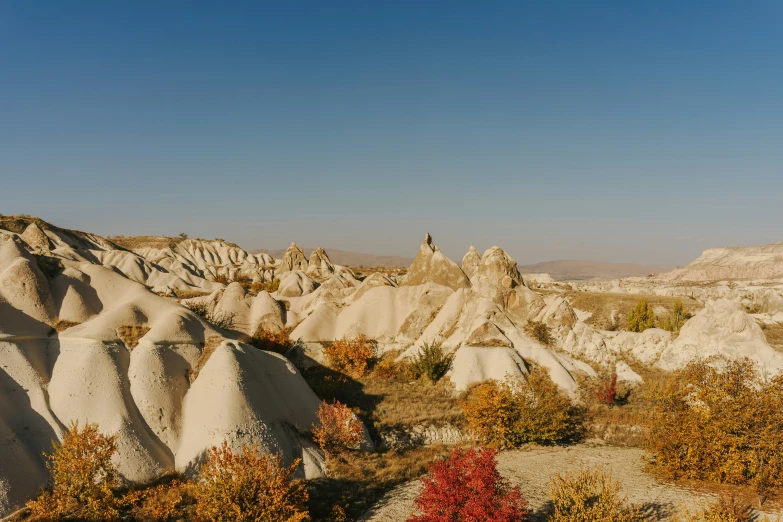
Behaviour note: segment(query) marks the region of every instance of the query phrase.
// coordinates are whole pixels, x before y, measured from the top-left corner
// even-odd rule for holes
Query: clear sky
[[[708,246],[761,244],[783,240],[783,1],[772,1],[368,2],[25,1],[0,0],[0,212],[35,214],[58,225],[107,235],[174,234],[231,239],[248,248],[287,246],[288,242],[384,254],[413,255],[427,230],[446,253],[459,260],[471,243],[481,250],[498,243],[523,263],[562,258],[676,264],[688,262]]]

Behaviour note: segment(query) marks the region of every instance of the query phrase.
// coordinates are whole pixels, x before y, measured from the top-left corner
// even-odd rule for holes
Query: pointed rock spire
[[[308,267],[308,263],[304,255],[304,251],[293,241],[286,251],[280,263],[275,272],[275,276],[279,278],[283,274],[293,271],[306,271]]]
[[[426,233],[418,254],[408,271],[402,286],[412,286],[431,282],[455,289],[471,287],[469,279],[457,264],[444,255],[434,243],[430,234]]]
[[[474,246],[471,245],[468,251],[463,258],[461,267],[464,273],[470,278],[476,273],[481,262],[481,255]]]

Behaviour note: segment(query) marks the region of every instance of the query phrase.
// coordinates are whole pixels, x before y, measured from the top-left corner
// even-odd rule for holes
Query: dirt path
[[[606,466],[622,485],[624,493],[630,502],[641,507],[650,521],[665,520],[681,505],[693,506],[701,500],[711,496],[660,482],[644,472],[643,450],[587,443],[569,447],[537,447],[526,450],[504,452],[498,456],[498,468],[504,477],[520,487],[529,504],[530,509],[540,517],[549,497],[548,492],[550,477],[579,467],[580,463],[595,466]],[[404,522],[413,510],[413,502],[421,488],[418,480],[403,485],[390,492],[359,520],[366,522]]]

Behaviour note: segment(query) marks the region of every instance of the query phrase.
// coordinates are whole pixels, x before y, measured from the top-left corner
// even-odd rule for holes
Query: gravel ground
[[[644,472],[643,450],[589,443],[566,447],[541,447],[505,452],[498,455],[498,469],[512,484],[519,485],[536,518],[540,520],[547,507],[550,476],[575,469],[582,463],[595,467],[606,466],[621,484],[629,502],[641,507],[649,521],[666,520],[681,505],[694,506],[702,500],[712,498],[712,496],[661,482]],[[420,481],[413,481],[392,490],[359,520],[366,522],[404,522],[413,510],[413,503],[420,490]],[[762,517],[772,513],[759,513]],[[772,520],[776,520],[778,512]]]

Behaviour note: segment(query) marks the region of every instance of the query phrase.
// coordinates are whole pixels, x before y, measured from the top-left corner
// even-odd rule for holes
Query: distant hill
[[[560,260],[556,261],[549,261],[528,265],[522,265],[518,267],[521,273],[549,273],[553,279],[562,281],[567,280],[605,280],[662,273],[668,271],[671,267],[625,263],[618,263],[577,260]]]
[[[413,262],[413,258],[377,255],[338,250],[336,249],[326,248],[324,249],[332,262],[339,265],[348,266],[379,267],[409,267]],[[278,249],[276,250],[266,249],[251,250],[251,253],[266,253],[277,259],[282,258],[287,249]],[[308,260],[311,252],[315,249],[311,248],[302,248]]]

